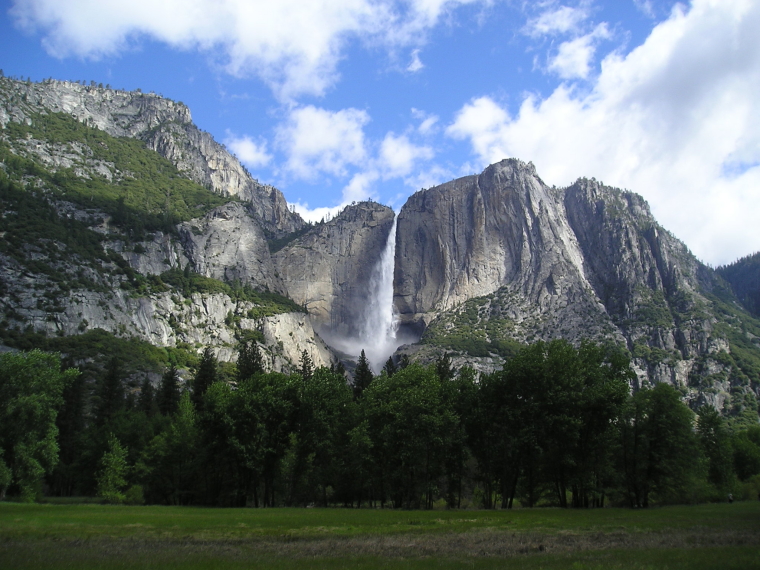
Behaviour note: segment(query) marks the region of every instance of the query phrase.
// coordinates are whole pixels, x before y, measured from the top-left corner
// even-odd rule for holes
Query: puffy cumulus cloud
[[[336,66],[347,43],[354,39],[393,49],[421,43],[427,31],[434,27],[442,16],[460,5],[483,0],[164,0],[157,2],[150,0],[15,0],[10,12],[20,27],[43,35],[43,43],[48,52],[57,57],[74,56],[94,58],[115,54],[136,44],[143,38],[150,38],[184,50],[197,49],[221,56],[226,71],[236,75],[257,75],[270,85],[281,99],[291,99],[303,94],[321,95],[337,80]]]
[[[615,186],[632,189],[646,197],[659,221],[687,243],[701,259],[718,265],[760,249],[760,234],[757,230],[757,216],[760,209],[760,97],[760,3],[747,0],[694,0],[690,8],[676,7],[669,18],[657,25],[643,44],[626,55],[612,53],[603,60],[600,74],[583,93],[564,83],[546,98],[527,96],[514,117],[490,97],[473,99],[460,110],[446,132],[451,136],[469,140],[482,165],[513,156],[534,162],[542,177],[550,184],[567,185],[579,176],[593,176]]]
[[[591,64],[595,54],[597,42],[601,39],[606,39],[610,37],[606,23],[601,23],[592,32],[560,44],[557,54],[550,59],[548,66],[548,70],[555,73],[563,79],[586,79],[591,71]]]
[[[324,220],[328,220],[339,214],[345,207],[353,202],[366,200],[373,196],[372,188],[374,184],[380,177],[379,171],[372,168],[366,171],[361,171],[354,174],[347,185],[343,188],[341,204],[334,206],[310,208],[309,204],[304,202],[297,202],[289,204],[304,220],[312,222],[318,222]]]
[[[267,151],[267,147],[266,142],[257,142],[248,136],[243,136],[239,137],[227,130],[227,135],[224,141],[225,145],[237,156],[239,160],[248,166],[255,168],[265,166],[269,164],[273,157]]]
[[[528,35],[535,38],[550,35],[564,34],[573,33],[579,31],[581,26],[589,17],[589,10],[586,2],[581,3],[579,6],[567,6],[563,5],[557,6],[556,2],[550,2],[539,6],[544,10],[537,16],[529,20],[523,31]]]
[[[346,207],[347,203],[332,207],[322,207],[310,208],[308,203],[300,202],[288,203],[294,212],[298,213],[305,221],[316,223],[323,221],[328,221],[336,216]]]
[[[292,130],[304,133],[309,145],[301,144],[299,152],[291,152],[290,169],[307,177],[318,170],[347,177],[348,181],[342,191],[341,202],[338,206],[310,208],[308,203],[298,202],[292,204],[296,211],[306,220],[315,221],[332,217],[350,203],[377,197],[377,185],[388,180],[400,179],[410,189],[420,188],[419,184],[451,178],[450,174],[442,175],[442,169],[428,162],[436,155],[431,147],[414,142],[415,129],[409,128],[405,134],[387,133],[381,142],[367,143],[360,128],[369,120],[366,114],[351,118],[357,111],[352,109],[335,112],[328,112],[321,109],[305,108],[299,111],[308,110],[308,118]],[[321,121],[340,125],[333,129],[335,136],[318,136],[320,130],[313,126]],[[281,135],[283,141],[294,139],[288,127]],[[348,115],[349,121],[341,117],[341,113]]]
[[[409,175],[413,171],[420,160],[428,160],[434,157],[434,151],[429,146],[420,146],[413,144],[406,135],[397,136],[393,133],[388,133],[382,142],[380,147],[379,160],[380,166],[386,178],[395,177],[404,177]]]
[[[335,111],[318,108],[310,105],[293,109],[290,113],[288,120],[278,128],[276,138],[278,146],[289,156],[285,167],[290,174],[303,179],[315,179],[322,173],[338,176],[345,176],[349,165],[357,165],[365,161],[367,156],[363,127],[369,120],[369,115],[364,111],[352,108]]]

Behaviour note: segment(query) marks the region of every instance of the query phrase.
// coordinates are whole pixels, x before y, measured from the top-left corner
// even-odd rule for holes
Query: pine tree
[[[97,495],[105,499],[106,502],[115,504],[123,503],[125,498],[124,491],[127,485],[126,477],[129,469],[127,462],[127,458],[128,450],[120,444],[119,440],[111,433],[109,440],[109,449],[103,456],[101,460],[101,470],[97,478]]]
[[[364,391],[374,379],[374,376],[364,350],[362,350],[357,366],[354,373],[354,392],[355,398],[359,399]]]
[[[120,410],[124,407],[125,399],[125,394],[122,379],[122,370],[120,362],[116,357],[112,357],[108,362],[105,373],[102,379],[98,384],[96,392],[95,421],[97,425],[104,425]]]
[[[307,351],[303,350],[301,357],[301,362],[300,373],[304,382],[312,378],[313,372],[313,363]]]
[[[160,412],[165,415],[173,415],[177,410],[179,405],[180,395],[178,371],[173,363],[165,372],[160,383],[157,398],[158,407]]]
[[[149,418],[155,416],[158,411],[155,390],[148,377],[146,377],[141,385],[140,393],[137,404],[139,410],[145,413]]]
[[[247,380],[255,374],[264,372],[262,355],[255,341],[249,343],[247,342],[241,343],[238,353],[237,372],[237,379],[239,383]]]
[[[398,369],[391,355],[386,362],[383,369],[386,373],[388,377],[392,377],[396,373]]]
[[[203,397],[207,389],[217,380],[217,360],[211,348],[206,346],[202,355],[194,380],[193,387],[192,400],[198,411],[202,411]]]
[[[454,373],[448,353],[444,353],[436,362],[436,372],[438,376],[441,381],[447,381],[453,379]]]

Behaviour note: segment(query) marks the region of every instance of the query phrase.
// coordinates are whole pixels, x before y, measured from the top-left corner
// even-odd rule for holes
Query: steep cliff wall
[[[221,360],[234,359],[239,339],[257,339],[273,370],[292,370],[306,349],[316,366],[332,364],[333,354],[315,333],[306,314],[286,299],[265,292],[288,293],[275,271],[267,239],[305,226],[300,217],[290,214],[279,191],[261,186],[250,178],[238,161],[193,124],[186,106],[151,94],[122,92],[65,82],[26,83],[0,78],[0,201],[4,210],[0,223],[0,327],[5,338],[22,337],[27,345],[34,334],[69,336],[100,329],[123,338],[137,338],[161,347],[177,347],[190,351],[213,346]],[[163,132],[170,132],[177,145],[163,144],[160,149],[169,162],[157,158],[155,152],[132,140],[127,146],[120,137],[140,138],[148,142],[160,140]],[[181,178],[182,174],[206,185],[206,190]],[[226,203],[207,188],[234,199]],[[171,215],[187,221],[174,225]]]
[[[634,194],[606,187],[593,180],[580,180],[566,189],[548,188],[538,177],[532,165],[507,159],[489,167],[479,176],[471,176],[414,194],[399,214],[395,287],[395,303],[402,320],[426,327],[422,343],[442,349],[453,349],[477,359],[479,368],[495,367],[521,343],[557,338],[609,340],[624,344],[631,353],[640,383],[667,382],[679,387],[695,407],[705,402],[719,408],[757,409],[756,395],[760,393],[760,324],[745,313],[714,272],[700,263],[682,243],[655,222],[644,199]]]
[[[533,166],[513,159],[489,166],[480,176],[471,176],[414,194],[399,213],[395,282],[395,304],[403,321],[429,320],[438,312],[448,310],[471,298],[489,294],[506,285],[544,313],[564,308],[570,303],[583,303],[591,287],[584,276],[583,259],[578,243],[566,217],[561,191],[547,187],[537,175]],[[597,302],[583,309],[598,310]]]
[[[328,222],[318,225],[274,254],[274,264],[292,299],[306,307],[318,327],[339,336],[356,335],[361,329],[363,312],[368,303],[372,270],[379,260],[393,223],[394,213],[390,208],[373,202],[364,202],[346,207],[338,216]]]
[[[183,223],[178,227],[180,239],[185,255],[198,273],[227,282],[238,281],[252,284],[261,288],[287,294],[287,289],[277,274],[271,258],[267,241],[262,230],[249,213],[249,209],[241,203],[231,203],[215,209],[202,218]]]

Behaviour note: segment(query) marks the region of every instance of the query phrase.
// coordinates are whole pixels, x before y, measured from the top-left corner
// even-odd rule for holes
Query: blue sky
[[[318,219],[352,201],[370,197],[398,209],[414,190],[480,171],[488,164],[510,156],[533,162],[545,182],[563,187],[582,175],[643,194],[657,218],[705,261],[717,265],[760,250],[760,47],[760,0],[695,0],[689,4],[663,0],[551,0],[528,2],[513,0],[163,0],[5,0],[0,21],[0,68],[9,76],[96,81],[122,88],[156,92],[189,105],[195,122],[232,150],[259,180],[276,185],[304,216]]]

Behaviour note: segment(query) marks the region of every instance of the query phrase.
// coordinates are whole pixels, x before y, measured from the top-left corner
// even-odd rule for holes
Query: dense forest
[[[167,367],[157,387],[146,376],[140,384],[126,377],[126,364],[115,354],[95,376],[82,374],[60,355],[37,350],[0,355],[0,495],[32,501],[46,496],[92,496],[111,503],[272,507],[277,506],[321,506],[423,508],[602,507],[609,504],[642,507],[658,504],[757,497],[760,487],[760,426],[728,421],[713,408],[703,407],[695,414],[681,401],[679,392],[665,383],[630,393],[632,374],[626,355],[616,348],[585,342],[576,348],[564,340],[526,346],[507,361],[502,371],[479,375],[469,368],[453,370],[447,355],[427,367],[389,360],[381,374],[374,376],[363,354],[349,383],[343,369],[314,368],[306,352],[295,375],[265,372],[256,343],[241,343],[237,366],[220,367],[211,349],[204,350],[191,379],[183,380],[174,364]]]

